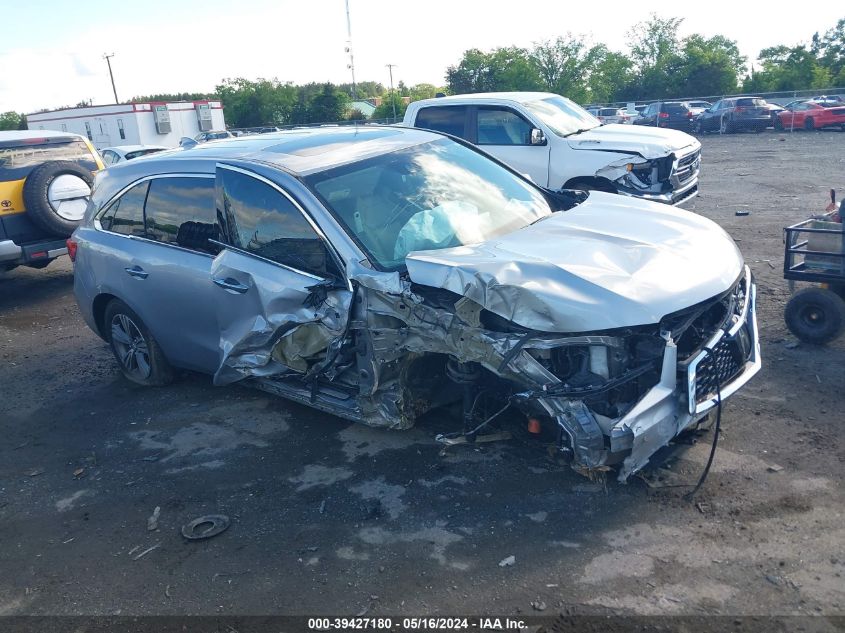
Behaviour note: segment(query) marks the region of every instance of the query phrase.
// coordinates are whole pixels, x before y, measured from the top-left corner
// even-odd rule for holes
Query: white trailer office
[[[222,104],[218,101],[201,100],[190,102],[153,102],[71,108],[28,114],[26,118],[29,130],[51,130],[71,132],[85,136],[99,149],[111,146],[140,144],[178,147],[181,137],[194,137],[202,131],[226,130]]]

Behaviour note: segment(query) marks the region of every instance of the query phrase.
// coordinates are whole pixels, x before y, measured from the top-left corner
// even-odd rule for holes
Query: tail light
[[[746,107],[742,106],[736,106],[735,108],[735,112],[742,112],[746,111]]]
[[[692,119],[694,115],[692,111],[688,111],[686,117]]]
[[[669,116],[668,112],[660,112],[658,116],[662,119],[667,118],[669,118]]]
[[[75,262],[78,246],[77,242],[71,238],[66,240],[66,243],[68,254],[72,262]]]

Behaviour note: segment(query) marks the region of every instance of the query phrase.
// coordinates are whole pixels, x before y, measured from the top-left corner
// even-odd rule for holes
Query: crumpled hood
[[[648,159],[658,158],[679,150],[684,154],[700,147],[700,141],[682,131],[654,127],[617,124],[610,124],[596,127],[591,130],[566,138],[570,146],[577,150],[598,150],[636,153]]]
[[[658,323],[663,316],[713,297],[729,289],[738,278],[744,266],[741,253],[729,235],[711,220],[670,206],[593,191],[585,202],[569,211],[560,212],[513,233],[475,245],[409,253],[405,260],[410,279],[418,284],[446,289],[474,300],[488,310],[523,327],[548,332],[583,332]]]

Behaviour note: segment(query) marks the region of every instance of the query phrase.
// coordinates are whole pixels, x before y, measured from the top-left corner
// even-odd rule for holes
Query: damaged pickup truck
[[[469,141],[528,177],[542,187],[555,190],[564,189],[598,190],[675,205],[683,204],[697,196],[701,156],[701,142],[680,130],[617,124],[603,125],[600,120],[567,98],[552,93],[530,92],[503,92],[459,95],[416,101],[409,105],[403,119],[404,125],[443,132]]]
[[[386,429],[407,429],[430,409],[451,404],[463,412],[454,435],[471,442],[509,418],[539,426],[582,473],[617,465],[621,481],[644,466],[654,452],[697,424],[761,369],[753,278],[733,240],[712,221],[672,207],[600,192],[548,191],[468,145],[432,132],[395,127],[329,128],[228,139],[121,164],[97,175],[92,200],[83,222],[68,242],[75,265],[75,294],[87,324],[109,343],[126,378],[144,385],[161,385],[172,379],[174,366],[209,373],[219,385],[240,381],[347,419]]]

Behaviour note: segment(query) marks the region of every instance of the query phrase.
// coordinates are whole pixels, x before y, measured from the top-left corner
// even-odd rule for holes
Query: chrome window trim
[[[93,221],[96,229],[101,231],[119,235],[124,235],[116,232],[104,230],[100,223],[100,219],[111,207],[120,198],[130,189],[143,182],[161,178],[169,178],[186,177],[197,178],[216,179],[215,174],[204,173],[176,172],[172,173],[150,175],[139,178],[133,181],[121,189],[105,203],[101,209],[94,215]]]
[[[113,205],[117,201],[129,190],[135,186],[143,182],[161,178],[193,178],[216,179],[215,174],[203,173],[178,172],[174,173],[160,174],[145,176],[134,181],[123,188],[109,200],[93,218],[93,224],[95,230],[131,240],[135,240],[170,248],[184,252],[199,255],[213,259],[215,255],[169,243],[153,240],[146,237],[132,235],[128,235],[104,229],[100,223],[100,219]]]

